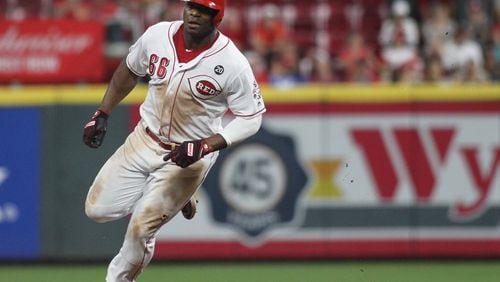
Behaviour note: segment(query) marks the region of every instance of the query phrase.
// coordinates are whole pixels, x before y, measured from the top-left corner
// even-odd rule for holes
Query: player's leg
[[[127,138],[123,145],[110,157],[100,170],[88,192],[85,204],[85,210],[88,217],[98,222],[104,222],[120,218],[131,213],[136,202],[142,195],[149,172],[162,164],[160,155],[149,147],[144,145],[144,140],[140,133],[140,128],[136,128]],[[157,161],[155,163],[145,162],[152,159]]]
[[[108,268],[107,281],[111,282],[120,281],[134,281],[144,267],[148,265],[153,255],[154,249],[155,237],[160,227],[173,218],[190,199],[197,189],[201,184],[216,158],[218,154],[213,154],[184,169],[172,164],[167,165],[163,168],[153,172],[148,180],[148,184],[143,196],[137,203],[128,226],[123,245],[119,253],[113,260]]]

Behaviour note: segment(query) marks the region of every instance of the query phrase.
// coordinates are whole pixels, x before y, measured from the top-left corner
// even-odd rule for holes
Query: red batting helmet
[[[218,11],[214,18],[214,22],[215,26],[218,26],[222,20],[223,16],[224,16],[225,0],[183,0],[181,1],[187,2],[191,2],[196,3],[214,10]]]

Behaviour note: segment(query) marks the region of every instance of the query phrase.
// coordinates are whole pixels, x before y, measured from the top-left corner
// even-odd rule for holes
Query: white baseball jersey
[[[265,113],[265,106],[251,68],[247,60],[228,37],[220,33],[213,45],[195,58],[185,63],[180,63],[176,53],[173,36],[182,24],[182,20],[173,22],[162,22],[152,26],[130,48],[126,61],[128,68],[138,76],[150,76],[147,96],[140,108],[140,114],[143,121],[154,132],[165,141],[180,143],[187,140],[194,140],[208,137],[222,131],[222,117],[228,109],[236,116],[251,117]]]

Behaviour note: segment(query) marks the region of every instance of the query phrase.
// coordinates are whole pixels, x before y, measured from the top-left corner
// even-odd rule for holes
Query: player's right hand
[[[175,164],[183,168],[187,167],[201,159],[202,157],[211,152],[208,144],[204,138],[199,140],[185,141],[180,145],[175,148],[168,154],[162,159],[165,161],[172,160]]]
[[[92,148],[98,148],[102,144],[107,128],[107,123],[108,115],[103,111],[98,109],[93,116],[87,123],[84,127],[83,136],[83,142],[88,146]]]

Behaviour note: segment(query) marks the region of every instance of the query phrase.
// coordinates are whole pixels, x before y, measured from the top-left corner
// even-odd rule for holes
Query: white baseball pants
[[[160,228],[177,214],[200,186],[218,156],[217,152],[208,155],[192,165],[184,169],[177,166],[171,161],[165,162],[163,158],[168,152],[152,140],[146,133],[144,124],[141,121],[127,138],[124,144],[108,159],[99,172],[90,188],[86,199],[85,208],[88,217],[98,222],[105,222],[117,219],[132,214],[122,246],[119,252],[113,259],[108,267],[106,282],[133,282],[150,261],[153,255],[156,235]]]

